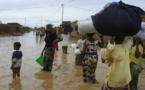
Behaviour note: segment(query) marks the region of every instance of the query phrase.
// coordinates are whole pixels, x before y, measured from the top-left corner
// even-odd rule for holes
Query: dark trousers
[[[55,48],[54,47],[50,47],[46,49],[48,50],[45,51],[44,60],[44,65],[43,69],[46,71],[52,72],[51,71],[52,69],[54,56],[55,52]]]
[[[62,46],[63,53],[66,54],[67,54],[67,50],[68,46]]]
[[[75,64],[78,65],[82,65],[83,54],[78,54],[77,56],[76,54],[75,60]]]

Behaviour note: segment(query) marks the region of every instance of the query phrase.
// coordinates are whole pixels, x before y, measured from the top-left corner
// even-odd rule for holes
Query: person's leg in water
[[[67,50],[68,46],[65,46],[65,54],[67,54]]]
[[[55,53],[55,48],[53,46],[51,49],[51,52],[49,56],[48,65],[48,71],[51,72],[52,70],[53,65],[53,61]]]
[[[18,72],[17,75],[17,77],[20,77],[20,72]]]
[[[16,77],[16,73],[14,71],[13,73],[13,79],[17,78]]]
[[[98,83],[95,78],[95,73],[97,65],[97,62],[93,61],[92,60],[90,66],[89,64],[90,70],[90,82],[93,83]]]
[[[62,46],[63,53],[66,54],[67,54],[67,46]]]
[[[12,69],[13,75],[13,79],[15,79],[17,75],[16,68],[14,68]]]
[[[64,46],[62,46],[62,50],[64,54]]]
[[[89,70],[90,72],[89,68],[90,70],[89,65],[89,61],[88,60],[84,60],[83,63],[83,81],[85,82],[89,82],[89,73],[90,75]]]
[[[22,68],[19,68],[21,67],[17,68],[17,76],[19,79],[20,75],[20,69]]]
[[[44,65],[43,70],[45,71],[49,70],[48,69],[49,64],[48,66],[49,58],[49,50],[47,50],[49,49],[45,50],[44,57]]]

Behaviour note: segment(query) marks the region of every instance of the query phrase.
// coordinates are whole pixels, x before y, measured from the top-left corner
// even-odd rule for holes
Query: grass
[[[72,42],[76,43],[80,38],[79,37],[75,37],[71,36],[69,40]]]

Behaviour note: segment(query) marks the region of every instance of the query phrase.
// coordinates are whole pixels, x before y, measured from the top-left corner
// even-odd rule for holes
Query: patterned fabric
[[[131,90],[133,89],[129,89],[129,85],[123,86],[125,87],[120,87],[114,88],[110,87],[106,84],[104,84],[102,88],[102,90]]]
[[[55,49],[54,47],[50,47],[45,49],[44,60],[44,68],[43,69],[47,71],[51,71],[52,70],[53,62],[54,57]]]
[[[53,41],[58,38],[57,34],[54,32],[50,32],[46,31],[46,35],[45,39],[46,47],[50,47],[53,46]]]
[[[86,45],[85,49],[86,48],[83,61],[83,76],[85,81],[95,80],[95,72],[97,65],[98,60],[97,49],[97,42],[96,41],[92,42],[91,42],[88,40],[85,41],[85,47]]]

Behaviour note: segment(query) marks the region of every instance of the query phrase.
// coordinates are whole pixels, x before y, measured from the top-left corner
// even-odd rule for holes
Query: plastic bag
[[[45,57],[41,56],[35,61],[39,64],[41,65],[39,66],[44,66],[44,58]]]
[[[78,49],[75,50],[75,55],[81,54],[80,50]]]

